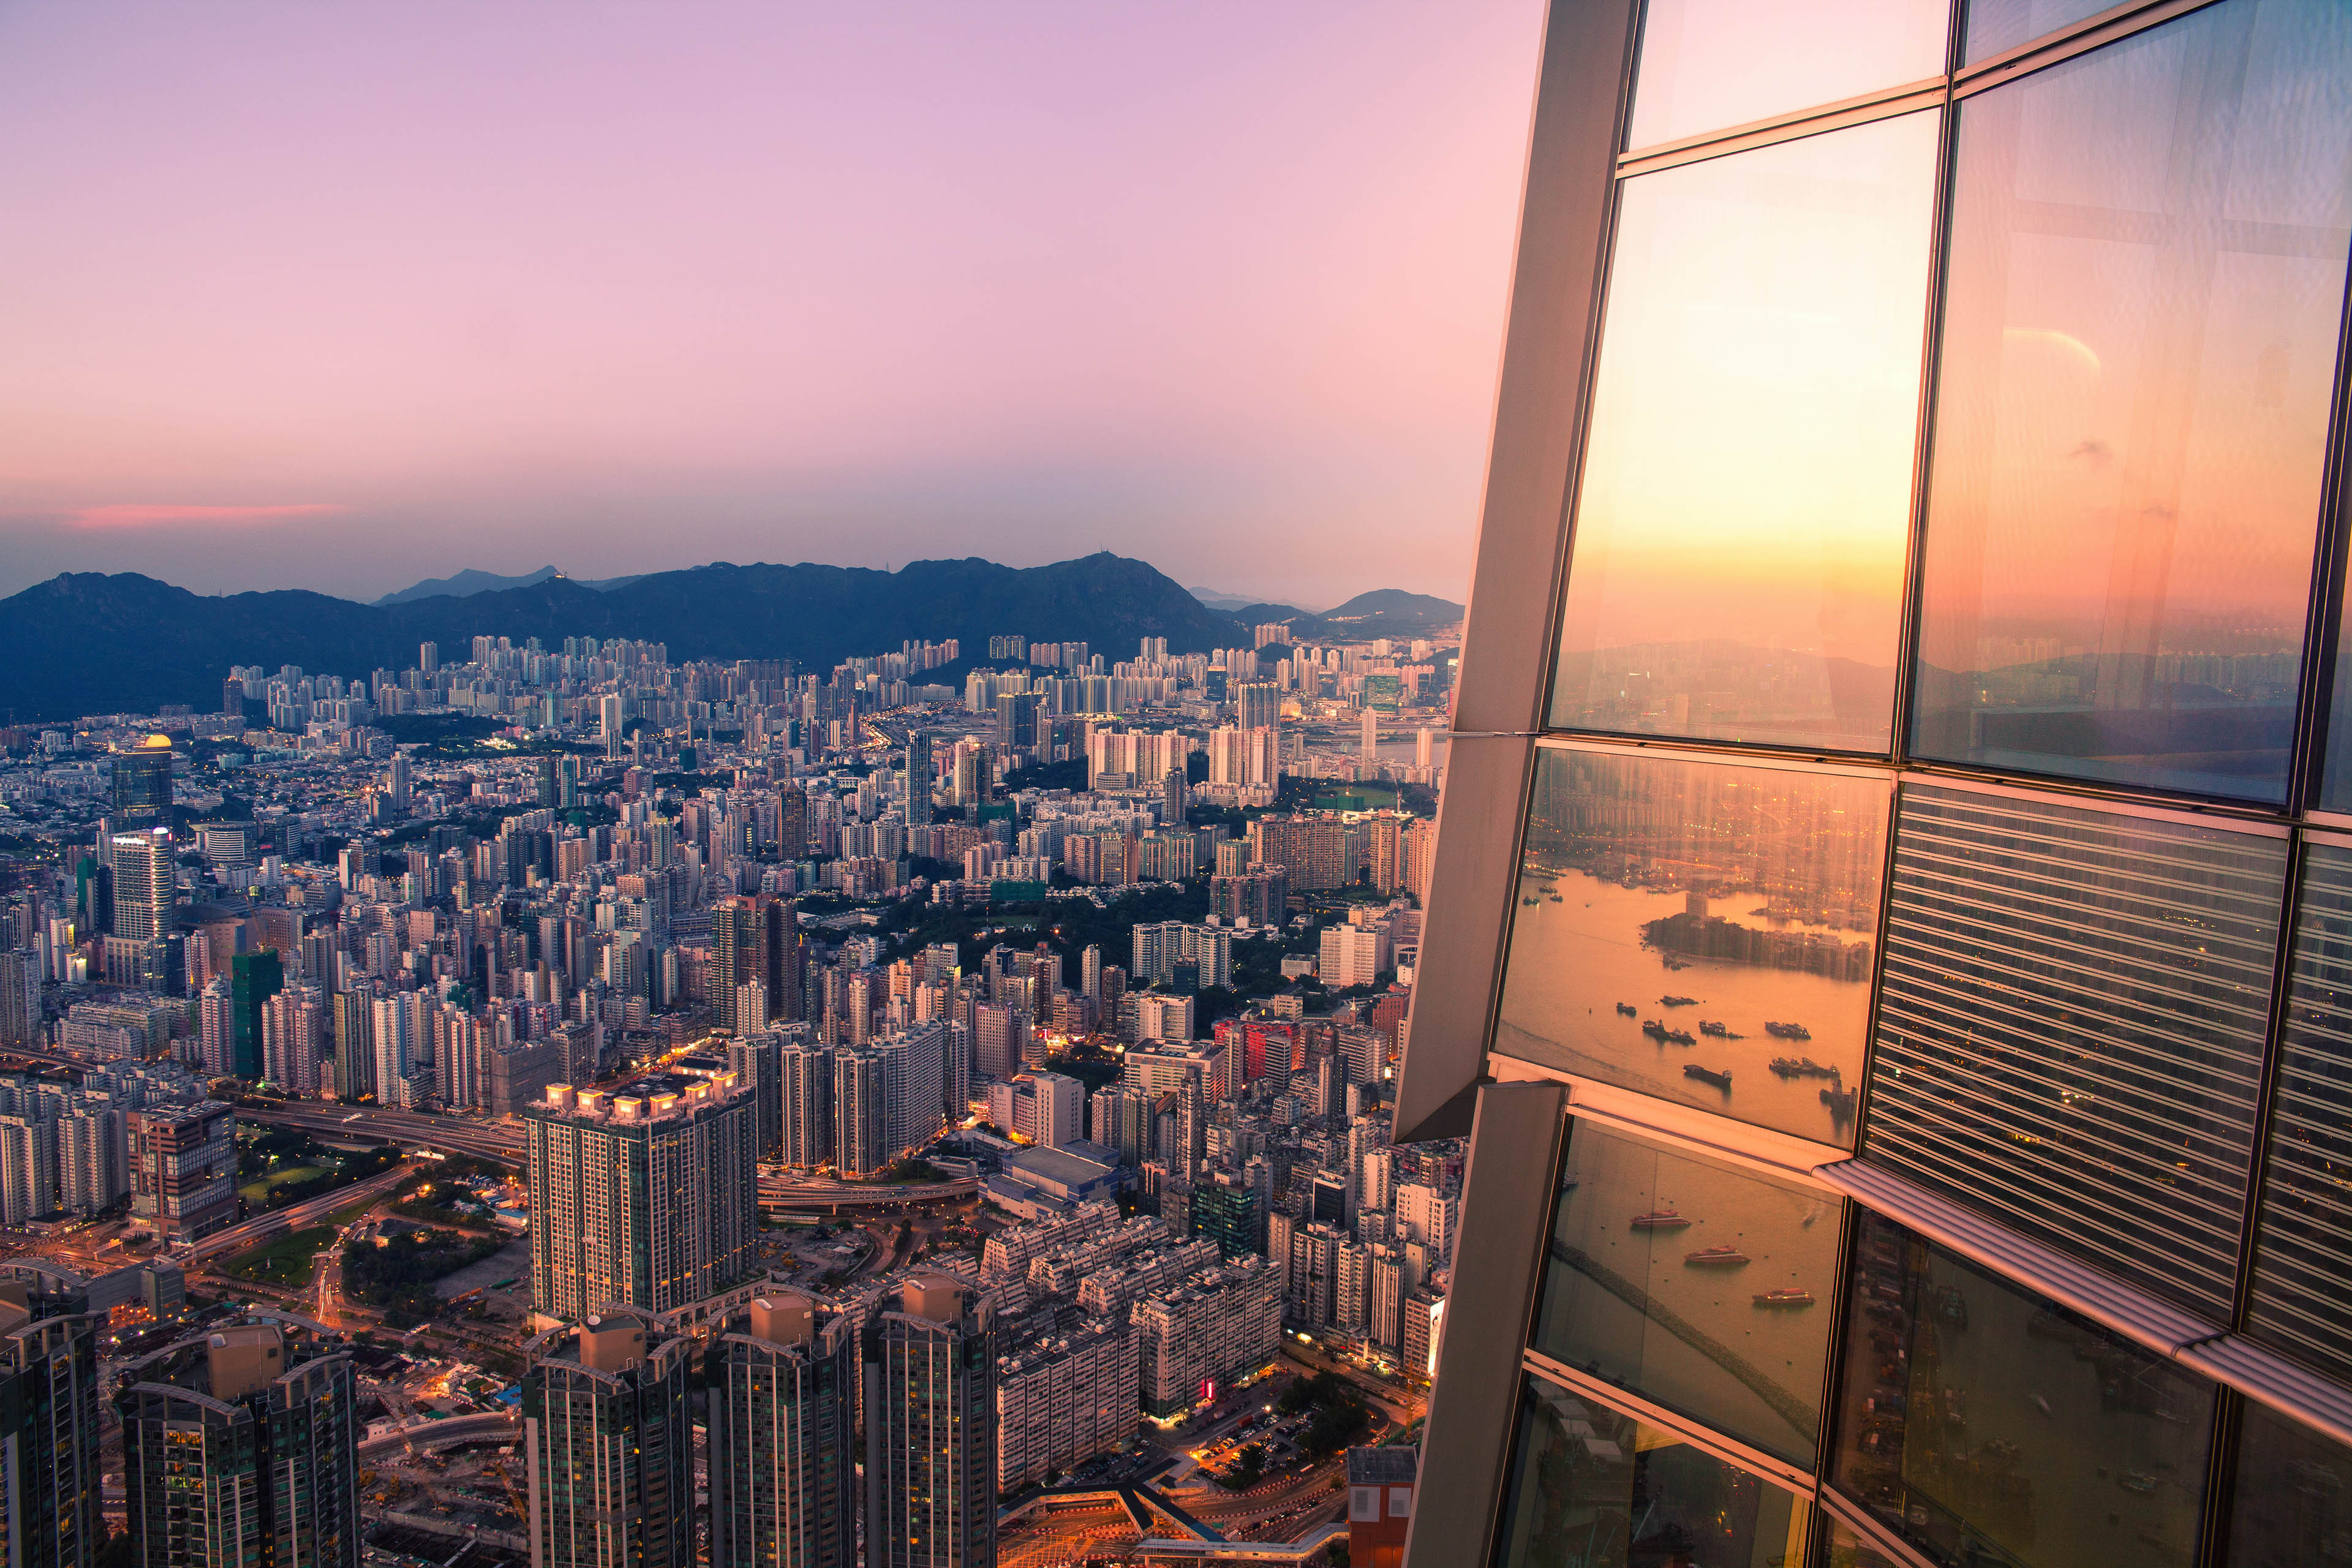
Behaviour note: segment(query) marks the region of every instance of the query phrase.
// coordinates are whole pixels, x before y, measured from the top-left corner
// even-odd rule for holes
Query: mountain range
[[[370,605],[297,589],[205,596],[137,574],[63,574],[0,602],[0,706],[16,723],[118,711],[150,712],[169,702],[213,711],[230,665],[289,666],[351,678],[413,666],[421,642],[438,642],[446,659],[464,659],[472,637],[488,634],[557,646],[568,636],[664,641],[673,660],[789,658],[819,671],[845,658],[895,650],[903,641],[958,638],[974,658],[992,634],[1085,641],[1112,660],[1131,656],[1139,637],[1166,637],[1172,653],[1252,645],[1252,625],[1283,620],[1298,638],[1413,637],[1462,617],[1452,602],[1388,589],[1360,596],[1319,617],[1277,604],[1215,611],[1148,563],[1106,552],[1038,567],[1015,569],[976,558],[911,563],[894,573],[817,564],[712,564],[592,584],[546,571],[510,586],[473,586],[490,574],[468,572]]]

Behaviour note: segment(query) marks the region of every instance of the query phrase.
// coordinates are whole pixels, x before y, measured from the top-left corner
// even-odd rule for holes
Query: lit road
[[[404,1164],[315,1198],[250,1219],[188,1245],[172,1255],[183,1265],[242,1251],[272,1236],[310,1225],[361,1198],[385,1194],[414,1169]]]

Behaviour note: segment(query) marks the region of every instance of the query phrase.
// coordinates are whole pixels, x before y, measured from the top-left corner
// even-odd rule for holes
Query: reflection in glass
[[[1850,1145],[1862,1068],[1890,790],[1881,779],[1609,752],[1545,748],[1538,758],[1495,1048],[1507,1055],[1825,1142]]]
[[[1816,1456],[1843,1203],[1817,1190],[1677,1153],[1586,1121],[1573,1121],[1533,1342],[1534,1349],[1810,1470]]]
[[[2229,1568],[2304,1568],[2352,1562],[2352,1451],[2250,1401],[2245,1406],[2237,1459],[2234,1500],[2230,1517]]]
[[[1871,1159],[2183,1304],[2226,1320],[2233,1290],[2285,876],[2285,840],[2019,795],[1907,785],[1899,810],[1865,1150]]]
[[[1716,1568],[1781,1568],[1803,1562],[1810,1503],[1685,1443],[1670,1432],[1648,1426],[1538,1378],[1525,1379],[1518,1443],[1503,1517],[1497,1562],[1503,1568],[1559,1568],[1566,1563],[1613,1568],[1675,1568],[1689,1563]]]
[[[1903,1561],[1879,1550],[1864,1540],[1860,1534],[1832,1516],[1830,1521],[1827,1568],[1908,1568]]]
[[[2314,0],[2231,0],[1965,100],[1960,112],[1927,537],[1915,746],[1924,756],[2264,801],[2283,799],[2305,616],[2352,205],[2352,7]]]
[[[1966,27],[1962,56],[1962,64],[1971,64],[2042,37],[2053,31],[2114,8],[2117,0],[1970,0],[1966,9]]]
[[[1833,1480],[1933,1561],[1955,1565],[2016,1564],[2022,1568],[2072,1568],[2092,1563],[2186,1568],[2195,1561],[2214,1394],[2210,1384],[2082,1319],[1952,1256],[1891,1221],[1864,1210],[1858,1235]]]
[[[1551,721],[1559,726],[1867,752],[1887,750],[1916,444],[1937,116],[1910,115],[1624,181],[1591,434],[1578,505]]]
[[[1946,0],[1650,0],[1644,9],[1637,83],[1627,145],[1639,149],[1935,78],[1944,68],[1949,6]]]
[[[2287,1016],[2274,1092],[2248,1333],[2331,1376],[2352,1381],[2352,1316],[2347,1313],[2345,1282],[2352,1278],[2352,849],[2315,842],[2307,846],[2297,911]]]

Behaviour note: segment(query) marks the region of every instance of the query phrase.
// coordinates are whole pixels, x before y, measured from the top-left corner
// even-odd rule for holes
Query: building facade
[[[522,1379],[520,1406],[529,1477],[528,1520],[534,1568],[688,1568],[696,1561],[690,1341],[650,1328],[646,1316],[618,1310],[541,1336],[529,1347],[532,1360]]]
[[[875,1313],[866,1331],[866,1561],[870,1568],[992,1568],[996,1555],[996,1340],[993,1305],[987,1297],[946,1276],[920,1276],[905,1285],[896,1305]]]
[[[1396,1117],[1399,1142],[1472,1136],[1408,1556],[1413,1565],[1556,1563],[1611,1538],[1636,1562],[1709,1541],[1707,1560],[1916,1565],[2319,1563],[2340,1552],[2352,1475],[2352,1221],[2343,1024],[2352,1017],[2352,666],[2343,651],[2347,400],[2341,346],[2352,206],[2352,10],[2317,1],[1703,6],[1691,0],[1555,0],[1549,6],[1486,498]],[[1398,1334],[1410,1369],[1426,1304],[1408,1278]]]
[[[81,1281],[56,1271],[18,1267],[0,1281],[0,1560],[26,1568],[94,1568],[105,1542],[100,1471],[100,1401],[98,1349],[106,1314],[90,1314]]]
[[[656,1074],[596,1089],[556,1083],[523,1112],[531,1212],[533,1310],[544,1319],[577,1323],[612,1303],[657,1313],[713,1296],[748,1276],[755,1263],[757,1101],[754,1092],[728,1075],[700,1079]]]
[[[854,1445],[860,1349],[855,1319],[822,1309],[808,1297],[782,1292],[752,1300],[743,1318],[727,1324],[707,1355],[705,1378],[709,1455],[709,1560],[714,1568],[850,1568],[856,1557],[857,1489]]]

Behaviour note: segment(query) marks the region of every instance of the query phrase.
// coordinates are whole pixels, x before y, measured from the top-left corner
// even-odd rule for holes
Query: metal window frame
[[[1814,1473],[1714,1430],[1702,1422],[1579,1370],[1531,1348],[1523,1353],[1523,1371],[1623,1415],[1670,1433],[1712,1458],[1750,1474],[1811,1504],[1817,1489]]]

